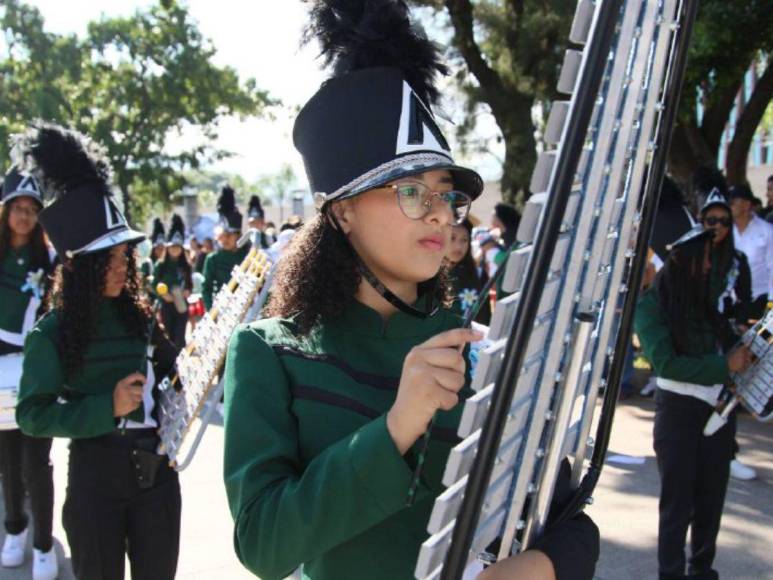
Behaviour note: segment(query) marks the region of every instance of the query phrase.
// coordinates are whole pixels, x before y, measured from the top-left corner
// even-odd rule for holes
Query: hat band
[[[354,179],[330,194],[319,193],[315,193],[315,203],[318,210],[325,203],[341,197],[345,194],[350,192],[355,193],[360,193],[363,186],[372,182],[376,182],[381,178],[386,176],[403,166],[426,163],[437,163],[444,164],[453,163],[453,159],[449,156],[436,153],[421,153],[405,155],[385,163]]]

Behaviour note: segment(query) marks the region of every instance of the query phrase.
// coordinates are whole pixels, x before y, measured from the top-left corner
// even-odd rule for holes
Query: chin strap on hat
[[[435,315],[439,309],[440,305],[436,303],[434,293],[437,283],[436,279],[433,283],[433,287],[428,290],[429,298],[427,311],[420,310],[408,304],[387,288],[373,273],[359,256],[341,227],[336,217],[332,211],[323,211],[324,215],[330,219],[335,229],[339,234],[344,242],[351,251],[356,263],[357,268],[362,277],[388,302],[406,314],[419,318],[425,318]]]

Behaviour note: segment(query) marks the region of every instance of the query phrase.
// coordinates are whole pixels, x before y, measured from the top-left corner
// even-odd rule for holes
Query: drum
[[[9,355],[0,356],[0,430],[4,430],[19,429],[15,419],[15,413],[18,395],[18,390],[22,372],[22,365],[23,357],[22,353],[7,354]]]

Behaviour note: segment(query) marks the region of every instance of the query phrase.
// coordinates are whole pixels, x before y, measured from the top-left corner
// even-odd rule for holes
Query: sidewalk
[[[659,484],[652,446],[652,425],[654,406],[651,400],[636,398],[631,402],[624,402],[618,407],[610,453],[645,459],[642,465],[607,464],[595,496],[595,502],[588,510],[602,530],[602,549],[596,577],[600,580],[650,580],[656,578],[657,501]],[[739,419],[739,438],[742,459],[757,469],[760,479],[750,482],[731,481],[719,540],[717,567],[723,579],[741,580],[773,578],[773,425],[756,422],[746,414]],[[181,551],[177,577],[182,580],[237,580],[253,578],[237,561],[232,548],[232,526],[221,478],[223,434],[222,427],[214,426],[209,429],[191,466],[181,474],[183,503]],[[60,517],[66,484],[67,441],[57,440],[53,449],[56,496],[54,532],[62,566],[61,580],[71,580],[69,553]],[[32,578],[29,561],[24,568],[13,570],[0,569],[0,580],[19,580]]]

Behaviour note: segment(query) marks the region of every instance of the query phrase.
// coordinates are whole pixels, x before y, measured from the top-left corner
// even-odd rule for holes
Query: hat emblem
[[[108,230],[110,230],[121,227],[127,227],[127,223],[124,217],[118,208],[109,196],[105,195],[103,199],[104,200],[104,204],[106,220],[106,226]]]
[[[434,151],[450,157],[450,148],[448,143],[437,125],[431,112],[412,89],[408,83],[403,80],[403,91],[400,124],[397,137],[396,154],[400,155],[420,151]]]

